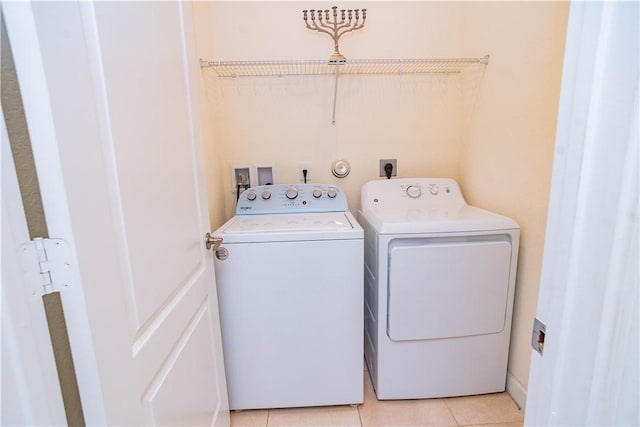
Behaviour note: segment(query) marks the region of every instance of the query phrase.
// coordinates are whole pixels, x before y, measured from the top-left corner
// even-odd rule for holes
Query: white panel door
[[[212,258],[202,241],[209,226],[203,166],[197,82],[199,66],[195,55],[189,3],[173,2],[36,2],[3,4],[27,116],[50,235],[69,241],[76,257],[77,279],[62,295],[87,424],[132,425],[207,425],[228,423],[228,409]]]
[[[640,95],[640,2],[571,2],[566,44],[545,244],[536,317],[546,325],[543,352],[532,351],[525,419],[525,425],[640,425],[640,306],[639,205]]]

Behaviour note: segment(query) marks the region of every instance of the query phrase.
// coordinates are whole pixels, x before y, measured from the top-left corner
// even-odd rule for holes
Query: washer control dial
[[[439,193],[439,189],[437,185],[435,184],[433,184],[429,186],[429,192],[433,195],[437,195]]]
[[[255,200],[257,196],[255,192],[255,191],[252,190],[247,193],[247,198],[250,202],[251,201]]]
[[[327,191],[327,196],[330,198],[335,198],[337,195],[337,190],[334,188],[329,188]]]
[[[294,187],[289,187],[286,191],[285,193],[287,198],[291,200],[295,199],[298,195],[298,190]]]
[[[408,187],[407,186],[406,192],[409,197],[414,198],[419,198],[422,194],[422,189],[419,187],[412,185]]]
[[[320,198],[322,195],[322,190],[319,188],[315,188],[312,193],[314,198]]]
[[[261,193],[261,195],[262,199],[267,200],[271,198],[271,194],[269,190],[266,190]]]

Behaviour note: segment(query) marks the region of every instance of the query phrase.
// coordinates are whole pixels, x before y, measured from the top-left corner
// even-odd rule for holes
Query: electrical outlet
[[[380,161],[379,176],[381,177],[385,177],[387,176],[386,172],[385,167],[387,164],[391,164],[392,168],[391,176],[397,176],[397,159],[381,159]]]
[[[300,182],[305,182],[305,178],[303,173],[303,169],[307,171],[306,178],[306,183],[310,182],[310,164],[307,162],[300,162],[299,167],[299,178]]]

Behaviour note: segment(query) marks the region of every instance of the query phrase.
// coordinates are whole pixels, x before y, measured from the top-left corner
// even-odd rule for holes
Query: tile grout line
[[[456,424],[456,426],[462,426],[455,416],[455,415],[447,403],[447,399],[443,399],[445,406],[451,415],[454,420]]]

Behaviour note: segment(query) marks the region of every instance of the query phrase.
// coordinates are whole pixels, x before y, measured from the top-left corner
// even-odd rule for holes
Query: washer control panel
[[[237,215],[285,213],[316,212],[348,212],[348,205],[345,193],[337,186],[325,184],[278,184],[253,187],[246,190],[239,197],[236,210]]]

